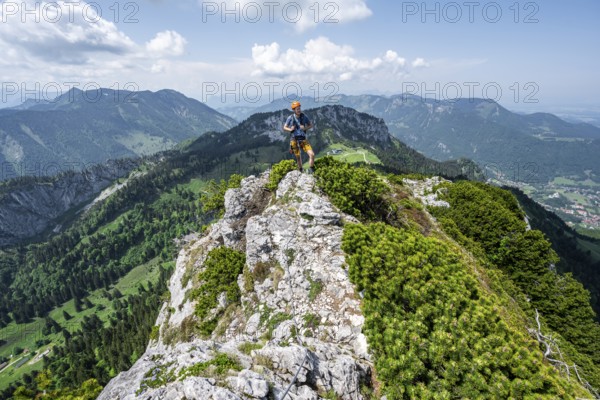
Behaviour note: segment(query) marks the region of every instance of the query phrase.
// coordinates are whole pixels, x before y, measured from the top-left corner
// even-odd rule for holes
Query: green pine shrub
[[[210,311],[217,307],[218,301],[218,296],[225,291],[228,304],[237,303],[240,299],[241,295],[237,280],[238,276],[242,273],[246,260],[245,253],[222,246],[214,249],[209,252],[204,263],[204,270],[198,275],[198,280],[202,285],[192,290],[190,294],[190,299],[197,301],[195,315],[202,321],[199,326],[200,330],[203,335],[210,335],[216,327],[219,318],[222,314],[224,310],[212,318],[207,320]]]
[[[269,182],[266,186],[267,190],[274,191],[278,188],[279,183],[287,173],[293,171],[297,169],[295,161],[287,159],[280,162],[272,166],[269,178]]]
[[[225,209],[224,202],[225,192],[229,189],[241,187],[241,181],[244,177],[238,174],[232,174],[227,182],[223,179],[218,183],[214,180],[210,180],[206,192],[200,196],[200,200],[204,212],[215,212],[219,218],[223,215]]]
[[[207,376],[208,371],[209,372],[208,376],[214,376],[221,377],[230,370],[241,371],[243,367],[235,357],[225,353],[218,353],[214,358],[208,361],[199,363],[183,369],[179,372],[178,376],[179,380],[183,380],[189,376]]]
[[[391,190],[375,171],[365,167],[355,167],[339,161],[328,156],[315,161],[316,169],[315,175],[319,186],[329,197],[332,203],[341,210],[358,218],[369,220],[380,219],[389,212],[389,204],[383,197]]]
[[[264,343],[263,343],[262,343],[243,342],[238,346],[238,350],[240,350],[243,354],[250,355],[253,350],[256,350],[261,349],[264,347]]]
[[[350,278],[359,291],[364,291],[363,308],[365,319],[364,330],[374,356],[378,379],[383,383],[382,391],[391,399],[512,398],[548,399],[571,398],[588,394],[579,386],[560,376],[554,368],[545,362],[536,342],[524,331],[505,321],[503,308],[496,295],[482,289],[472,270],[473,266],[465,263],[461,256],[440,240],[380,223],[366,225],[345,225],[342,248],[347,254]]]
[[[449,202],[450,208],[432,207],[430,209],[445,231],[486,263],[501,269],[529,299],[531,308],[529,315],[533,316],[533,309],[537,309],[548,326],[575,346],[578,351],[591,358],[596,367],[596,372],[588,371],[589,381],[600,387],[600,326],[595,319],[595,314],[590,304],[590,293],[569,274],[557,274],[553,267],[560,260],[541,231],[535,230],[527,230],[524,215],[515,197],[509,191],[478,182],[462,181],[447,185],[443,199]]]

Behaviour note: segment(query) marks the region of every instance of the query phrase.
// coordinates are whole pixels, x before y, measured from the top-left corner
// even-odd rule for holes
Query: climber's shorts
[[[312,151],[312,148],[310,144],[307,139],[295,140],[297,139],[292,138],[290,144],[290,148],[294,154],[294,155],[299,156],[300,154],[300,149],[301,147],[304,152]]]

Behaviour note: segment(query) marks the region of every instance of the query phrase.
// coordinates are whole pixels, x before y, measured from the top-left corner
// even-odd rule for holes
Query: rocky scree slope
[[[106,386],[98,400],[161,399],[280,399],[297,372],[297,378],[286,399],[316,399],[320,398],[363,399],[372,384],[372,366],[365,337],[361,331],[364,319],[361,313],[359,297],[348,277],[341,242],[344,222],[358,222],[354,218],[339,212],[317,188],[313,177],[294,171],[285,176],[274,195],[264,189],[270,175],[268,170],[259,177],[251,176],[243,180],[240,189],[229,189],[225,196],[225,215],[200,237],[189,243],[180,253],[170,283],[170,298],[163,306],[157,320],[158,331],[144,354],[129,371],[122,372]],[[217,308],[210,311],[213,316],[225,311],[211,336],[202,338],[196,331],[199,321],[195,313],[196,303],[190,300],[190,293],[203,283],[195,279],[206,267],[207,253],[221,246],[243,252],[245,256],[244,272],[236,279],[242,295],[240,303],[228,304],[226,293],[219,295]],[[205,366],[225,360],[236,366],[225,373],[217,373]],[[198,374],[189,374],[193,370],[205,370]]]

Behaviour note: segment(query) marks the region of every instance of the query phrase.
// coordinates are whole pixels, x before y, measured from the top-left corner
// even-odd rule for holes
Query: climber
[[[294,154],[296,158],[299,171],[303,172],[302,159],[300,153],[301,148],[309,157],[309,173],[314,173],[314,153],[310,144],[306,138],[306,131],[314,127],[308,118],[301,110],[301,105],[299,101],[293,101],[290,106],[295,113],[288,117],[283,127],[283,130],[291,133],[290,149],[290,153]]]

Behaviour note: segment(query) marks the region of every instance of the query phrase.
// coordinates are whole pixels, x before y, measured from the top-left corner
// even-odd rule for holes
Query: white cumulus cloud
[[[73,86],[83,88],[87,85],[120,88],[127,83],[136,83],[144,73],[155,76],[166,71],[161,61],[179,56],[185,52],[186,40],[178,32],[168,30],[156,33],[147,43],[136,43],[108,19],[111,14],[105,9],[103,14],[98,3],[87,3],[83,1],[56,1],[23,0],[19,2],[3,2],[0,7],[0,47],[2,54],[0,58],[0,79],[4,82],[9,82],[11,87],[26,88],[14,95],[21,99],[28,90],[40,90],[47,86],[51,88]]]
[[[403,67],[405,66],[406,62],[405,58],[399,57],[397,53],[391,50],[388,50],[383,58],[387,61],[392,63],[396,63],[400,66]]]
[[[415,68],[421,68],[428,67],[431,65],[422,58],[416,58],[412,63],[412,67]]]
[[[0,10],[2,22],[0,26],[0,42],[4,51],[15,50],[32,57],[57,63],[74,64],[83,64],[90,61],[90,54],[95,53],[122,55],[135,50],[135,43],[117,28],[115,24],[101,18],[96,12],[95,8],[84,2],[39,2],[31,0],[27,0],[20,2],[6,2]]]
[[[307,41],[303,49],[289,49],[282,51],[279,44],[275,42],[265,45],[255,44],[252,49],[252,57],[255,69],[252,75],[282,78],[294,78],[303,77],[343,80],[348,80],[358,76],[380,71],[396,74],[403,72],[406,62],[404,58],[398,56],[396,52],[389,50],[381,57],[376,57],[371,59],[355,57],[354,50],[351,46],[335,44],[324,36]]]
[[[151,56],[159,57],[170,56],[178,56],[183,54],[185,50],[185,46],[187,42],[185,38],[175,31],[167,30],[156,34],[155,38],[146,43],[146,49]]]

